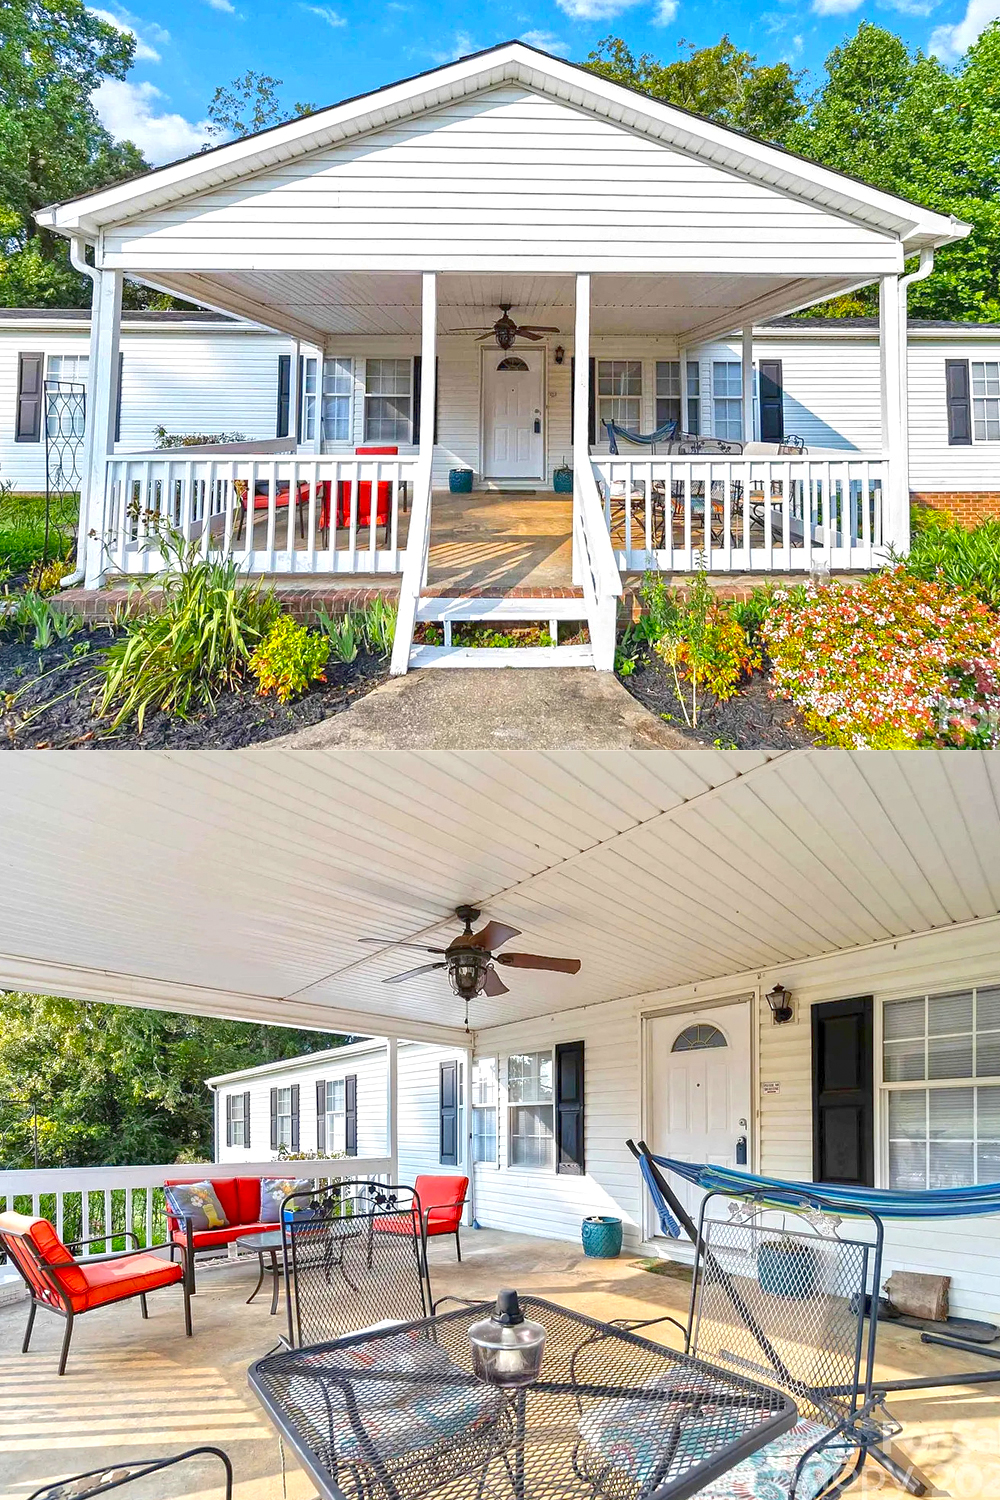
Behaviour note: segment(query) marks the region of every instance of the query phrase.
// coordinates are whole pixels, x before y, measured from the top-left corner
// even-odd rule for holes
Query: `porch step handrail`
[[[623,591],[622,580],[604,514],[592,464],[588,462],[574,467],[574,536],[575,570],[584,593],[594,665],[597,670],[613,670],[616,641],[618,601]]]
[[[392,1166],[389,1157],[339,1157],[324,1159],[298,1159],[216,1163],[183,1163],[0,1170],[0,1212],[15,1209],[51,1219],[61,1238],[73,1240],[107,1232],[108,1239],[120,1238],[124,1229],[134,1230],[147,1247],[167,1242],[161,1189],[165,1180],[193,1181],[245,1177],[299,1177],[322,1181],[361,1177],[389,1181]],[[136,1203],[136,1194],[145,1194],[141,1204]]]
[[[432,458],[428,455],[419,460],[414,481],[414,496],[399,593],[397,617],[389,671],[393,676],[405,675],[409,666],[418,602],[427,579],[432,501]]]
[[[692,572],[699,568],[720,572],[809,572],[818,565],[833,570],[867,570],[885,565],[894,541],[888,529],[889,461],[884,453],[845,452],[841,455],[721,456],[713,454],[644,458],[594,457],[593,466],[605,525],[619,567],[637,571]]]

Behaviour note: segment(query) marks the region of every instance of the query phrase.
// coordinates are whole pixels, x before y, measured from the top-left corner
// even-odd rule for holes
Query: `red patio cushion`
[[[159,1255],[141,1254],[120,1260],[100,1261],[78,1267],[84,1279],[84,1291],[71,1296],[73,1311],[81,1311],[150,1291],[158,1287],[182,1281],[184,1272],[180,1262],[171,1263]]]
[[[237,1179],[209,1179],[212,1184],[227,1219],[230,1225],[241,1222],[241,1218]]]
[[[235,1178],[237,1192],[239,1213],[237,1222],[244,1223],[254,1223],[258,1221],[260,1216],[260,1179],[255,1177],[249,1178]]]
[[[357,506],[357,523],[359,527],[367,527],[370,523],[372,482],[368,480],[360,480],[357,486],[358,495]],[[387,525],[391,503],[392,482],[388,480],[378,480],[377,484],[376,525]],[[338,490],[338,503],[337,526],[341,528],[349,526],[350,518],[352,481],[340,480]]]
[[[194,1232],[192,1238],[193,1246],[197,1250],[230,1243],[241,1236],[275,1231],[278,1226],[273,1223],[252,1222],[247,1224],[231,1224],[225,1228]],[[175,1243],[182,1244],[186,1243],[183,1227],[172,1230],[172,1238]]]
[[[57,1298],[44,1274],[37,1268],[31,1249],[20,1242],[29,1239],[39,1259],[51,1265],[66,1266],[66,1262],[73,1262],[74,1258],[49,1221],[11,1211],[0,1215],[0,1233],[9,1252],[34,1290],[47,1304],[59,1303]],[[82,1294],[87,1286],[79,1268],[73,1264],[53,1273],[67,1295]]]
[[[466,1176],[452,1175],[418,1175],[414,1187],[425,1220],[426,1232],[429,1236],[454,1232],[460,1224],[463,1207],[470,1180]]]

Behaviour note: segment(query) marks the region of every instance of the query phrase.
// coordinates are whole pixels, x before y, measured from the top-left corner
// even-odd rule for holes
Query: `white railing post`
[[[424,272],[422,276],[421,371],[421,406],[419,435],[419,457],[414,485],[414,495],[399,595],[396,628],[390,665],[390,675],[404,675],[408,669],[418,601],[426,579],[432,504],[432,476],[436,379],[436,335],[437,315],[436,272]]]
[[[80,526],[86,552],[85,587],[98,588],[103,582],[105,573],[106,507],[108,492],[108,460],[113,453],[118,398],[120,326],[123,276],[118,270],[99,270],[95,275],[92,302],[84,456],[81,484]]]
[[[743,412],[743,437],[745,442],[752,441],[755,436],[754,399],[753,332],[752,326],[747,326],[742,330],[741,349],[741,361]]]
[[[573,406],[573,454],[574,470],[578,474],[590,466],[590,318],[591,282],[589,273],[576,274],[575,291],[574,367],[572,398]],[[574,526],[572,553],[572,581],[577,587],[583,583],[584,560],[580,557],[577,542],[577,530]],[[574,508],[579,506],[579,485],[574,485]]]
[[[881,395],[882,442],[886,468],[883,479],[883,544],[903,554],[909,550],[909,502],[907,468],[904,458],[905,433],[904,428],[904,333],[898,275],[892,274],[881,277],[879,287],[879,331]]]

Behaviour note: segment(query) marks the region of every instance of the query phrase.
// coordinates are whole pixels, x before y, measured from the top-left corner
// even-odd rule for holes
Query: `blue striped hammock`
[[[602,425],[607,429],[609,450],[612,455],[618,455],[617,439],[620,437],[634,444],[652,446],[656,443],[672,440],[676,435],[679,423],[675,420],[664,423],[649,434],[643,434],[625,428],[609,420],[603,420]]]
[[[967,1217],[1000,1212],[1000,1182],[966,1187],[918,1191],[894,1190],[789,1181],[751,1174],[734,1168],[641,1154],[638,1161],[658,1214],[662,1233],[678,1239],[682,1230],[659,1188],[651,1163],[675,1173],[700,1189],[740,1196],[751,1195],[769,1208],[791,1208],[812,1202],[819,1193],[826,1208],[834,1208],[845,1216],[875,1214],[881,1218],[913,1219]]]

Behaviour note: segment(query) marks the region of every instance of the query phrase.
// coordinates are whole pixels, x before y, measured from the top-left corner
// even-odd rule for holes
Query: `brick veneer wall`
[[[911,492],[911,499],[914,504],[945,514],[965,526],[971,527],[988,518],[1000,516],[1000,490],[989,491],[927,492]]]

